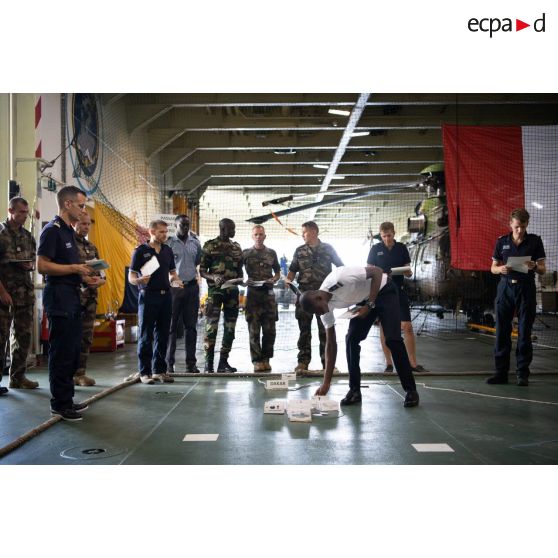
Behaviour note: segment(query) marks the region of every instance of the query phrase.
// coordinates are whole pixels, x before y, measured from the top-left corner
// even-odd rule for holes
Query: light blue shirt
[[[200,264],[202,251],[201,244],[196,235],[189,231],[188,235],[185,242],[179,239],[177,234],[170,236],[167,243],[172,250],[174,256],[177,274],[182,281],[190,281],[197,278],[197,274],[196,267]]]

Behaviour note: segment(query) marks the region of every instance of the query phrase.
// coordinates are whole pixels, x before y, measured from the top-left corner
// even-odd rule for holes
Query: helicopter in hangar
[[[465,314],[470,322],[490,327],[494,327],[493,306],[498,278],[489,272],[478,270],[460,270],[451,266],[451,249],[448,210],[445,189],[444,164],[434,164],[421,171],[422,182],[416,186],[425,190],[426,197],[416,205],[414,216],[408,218],[408,236],[405,240],[411,259],[412,278],[405,282],[411,301],[429,311],[433,312],[440,318],[444,318],[444,310]]]
[[[494,326],[493,307],[498,278],[489,272],[478,270],[460,270],[451,266],[451,252],[449,222],[443,162],[428,166],[420,172],[421,182],[411,185],[415,189],[425,191],[425,197],[415,206],[415,214],[407,219],[407,234],[400,240],[407,246],[411,260],[412,277],[406,280],[405,284],[412,304],[423,311],[435,313],[439,318],[443,318],[446,311],[466,314],[469,322],[490,327]],[[247,220],[258,225],[271,219],[326,205],[332,205],[353,199],[366,197],[384,193],[397,193],[398,189],[384,189],[382,193],[376,190],[366,190],[355,193],[334,195],[330,199],[301,205],[253,217]],[[294,196],[291,195],[264,202],[264,206],[272,204],[279,205],[293,200]],[[369,235],[370,241],[379,240],[379,235]]]

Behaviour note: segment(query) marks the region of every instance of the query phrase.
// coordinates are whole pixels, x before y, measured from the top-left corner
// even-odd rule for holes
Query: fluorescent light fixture
[[[331,178],[334,180],[341,180],[345,179],[345,176],[339,175],[335,175]]]
[[[329,169],[329,165],[323,164],[313,164],[314,169],[315,168],[324,169]]]
[[[331,107],[328,111],[329,114],[337,115],[342,116],[350,116],[351,112],[347,110],[335,109],[331,109]]]
[[[274,154],[279,155],[291,155],[296,154],[296,150],[292,149],[284,149],[274,150]]]
[[[368,131],[359,131],[357,132],[353,132],[351,135],[351,137],[366,136],[367,136],[371,133]]]
[[[532,202],[532,204],[535,208],[540,209],[544,208],[543,207],[543,205],[537,202]]]

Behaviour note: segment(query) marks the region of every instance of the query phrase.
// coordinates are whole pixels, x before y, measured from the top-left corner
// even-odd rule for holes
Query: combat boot
[[[9,388],[16,389],[33,389],[38,388],[39,384],[38,382],[30,380],[23,375],[21,377],[15,378],[10,378]]]
[[[214,366],[213,361],[209,361],[209,360],[205,362],[204,369],[204,373],[214,373]]]
[[[219,362],[217,370],[218,373],[233,373],[237,371],[237,369],[231,366],[228,362],[228,361],[227,357],[225,357],[221,356]]]
[[[77,386],[87,387],[94,386],[96,383],[95,379],[91,378],[84,374],[80,374],[82,375],[75,375],[73,381],[74,379],[74,385]]]
[[[267,368],[264,361],[259,361],[261,362],[255,362],[254,365],[254,372],[263,372],[267,371]]]
[[[305,363],[299,362],[295,369],[293,370],[297,373],[299,373],[304,372],[308,370],[308,365]]]
[[[264,371],[272,372],[271,371],[272,369],[270,364],[269,359],[265,359],[263,362],[264,367],[265,365]]]

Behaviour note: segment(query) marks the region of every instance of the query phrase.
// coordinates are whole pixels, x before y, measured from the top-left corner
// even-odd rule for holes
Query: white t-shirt
[[[332,297],[328,303],[329,311],[321,317],[323,323],[326,328],[332,328],[335,324],[335,320],[333,312],[334,309],[347,308],[369,298],[372,278],[366,278],[366,268],[358,266],[340,266],[333,270],[324,280],[319,289],[331,293]],[[384,273],[381,280],[380,290],[386,285],[388,276]]]

